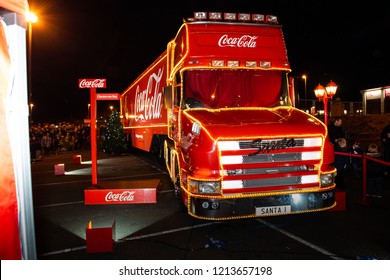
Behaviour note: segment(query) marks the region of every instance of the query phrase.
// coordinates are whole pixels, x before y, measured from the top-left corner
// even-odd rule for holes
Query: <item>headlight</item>
[[[218,181],[204,181],[190,180],[189,184],[190,186],[190,190],[192,193],[207,194],[213,194],[220,193],[221,191],[221,183]]]
[[[328,174],[323,174],[320,176],[321,186],[324,187],[332,185],[334,182],[334,173],[326,173]]]
[[[201,135],[200,134],[200,130],[201,130],[200,126],[196,123],[193,123],[192,126],[192,133],[197,136]]]

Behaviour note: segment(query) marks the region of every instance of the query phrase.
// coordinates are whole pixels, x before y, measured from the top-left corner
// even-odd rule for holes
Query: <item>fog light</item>
[[[202,208],[206,209],[209,208],[209,202],[205,201],[203,202],[202,203]]]
[[[214,202],[216,201],[212,202],[211,207],[211,208],[215,210],[219,208],[219,202]]]

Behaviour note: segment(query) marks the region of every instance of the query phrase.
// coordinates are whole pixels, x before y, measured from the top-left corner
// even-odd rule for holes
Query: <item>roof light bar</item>
[[[271,15],[267,15],[266,18],[266,22],[276,24],[278,23],[278,19],[277,16]]]
[[[220,12],[210,12],[209,15],[209,19],[212,20],[222,20],[222,13]]]
[[[203,21],[207,20],[218,21],[235,21],[237,20],[243,22],[268,23],[271,24],[278,24],[278,20],[277,16],[271,15],[258,14],[240,13],[232,13],[228,12],[224,13],[218,12],[194,12],[194,18],[188,20],[193,21]]]
[[[262,14],[252,14],[252,21],[257,22],[264,22],[265,18],[266,17]]]
[[[251,15],[247,13],[239,13],[238,16],[238,20],[241,21],[250,21],[251,19]]]
[[[207,18],[207,13],[205,12],[194,12],[194,19],[197,20],[206,20]]]
[[[234,21],[237,20],[237,14],[235,13],[224,13],[224,20],[230,21]]]

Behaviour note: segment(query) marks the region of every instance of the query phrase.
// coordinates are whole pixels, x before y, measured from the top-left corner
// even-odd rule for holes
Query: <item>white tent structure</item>
[[[36,259],[35,231],[32,198],[32,191],[30,161],[28,116],[29,112],[27,88],[26,45],[26,16],[28,9],[28,0],[0,0],[0,126],[1,130],[0,139],[0,259],[4,260],[11,259]]]

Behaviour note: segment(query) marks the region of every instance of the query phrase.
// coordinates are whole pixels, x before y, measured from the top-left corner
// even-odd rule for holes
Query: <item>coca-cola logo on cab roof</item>
[[[259,37],[257,36],[243,35],[239,37],[230,37],[226,34],[221,36],[217,44],[221,47],[229,47],[248,48],[256,48],[256,39]]]
[[[79,79],[79,88],[106,88],[106,79]]]

